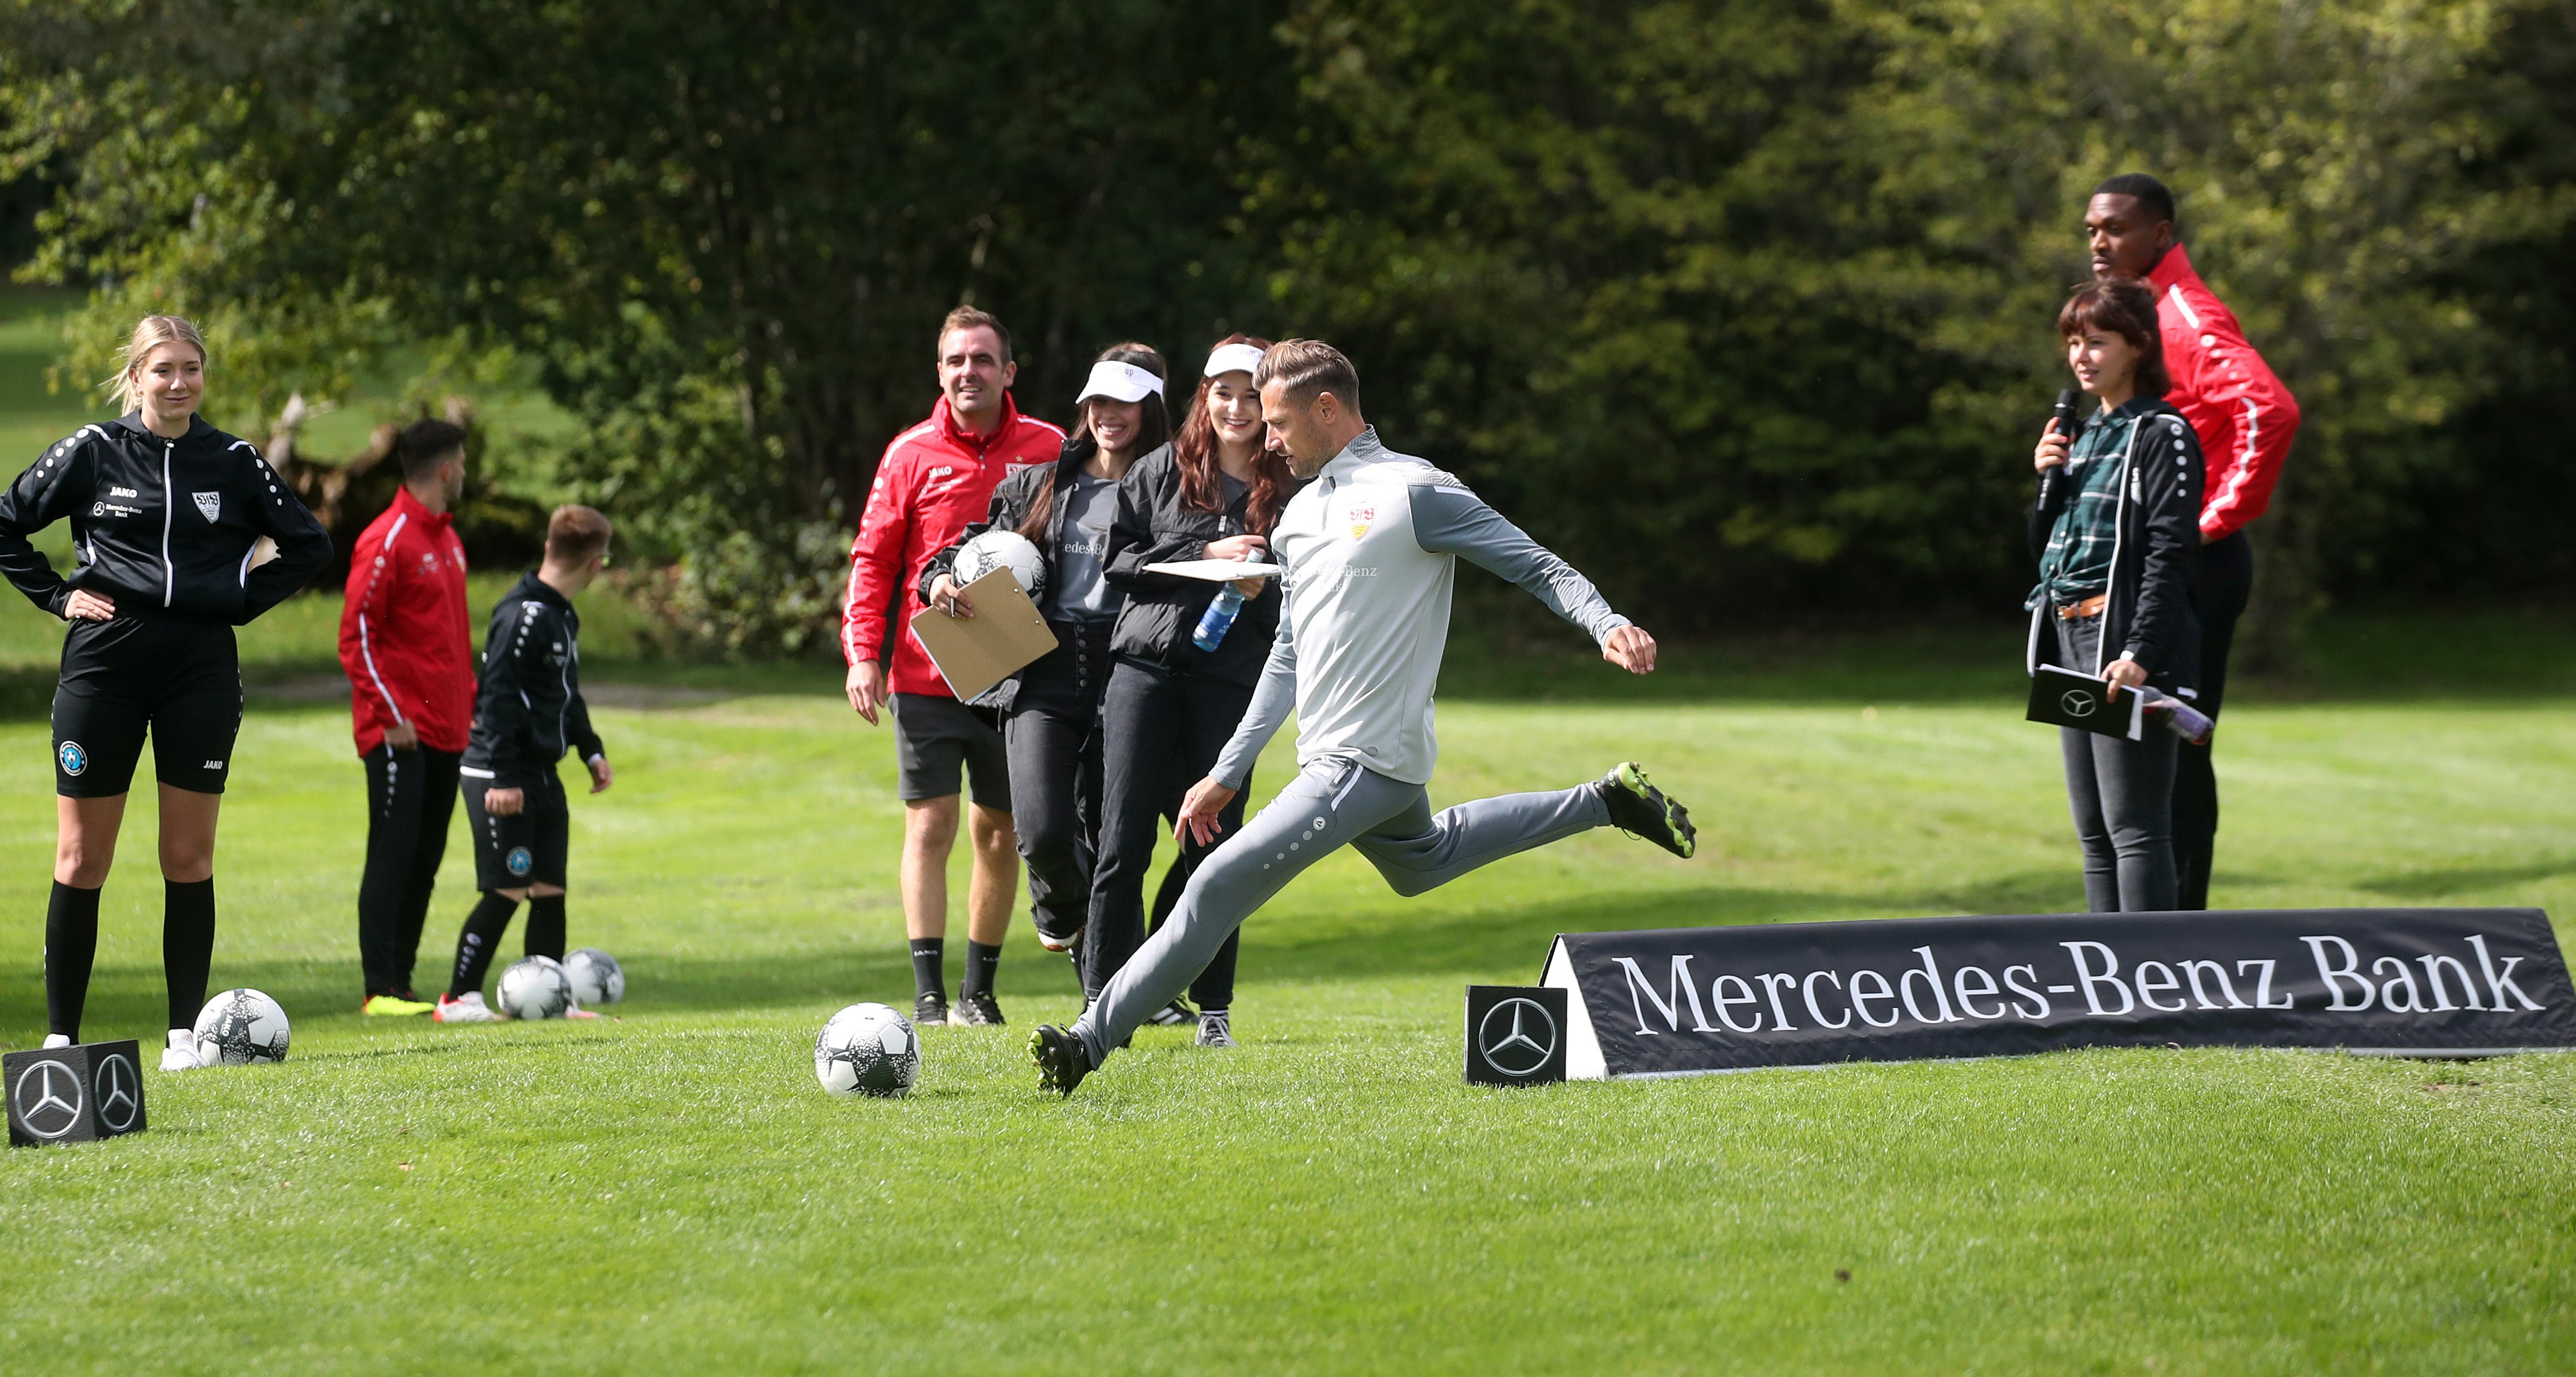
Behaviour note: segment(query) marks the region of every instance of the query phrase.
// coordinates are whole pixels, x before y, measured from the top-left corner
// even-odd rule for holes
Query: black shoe
[[[947,1025],[950,1020],[949,1008],[942,993],[934,991],[917,994],[913,1023],[917,1029]]]
[[[1006,1022],[993,995],[989,991],[961,992],[959,1001],[948,1010],[948,1022],[953,1026],[1004,1026]]]
[[[1190,1026],[1198,1021],[1198,1015],[1179,998],[1175,998],[1170,1004],[1150,1015],[1146,1021],[1156,1026],[1175,1027]]]
[[[1609,810],[1611,825],[1649,841],[1686,860],[1696,853],[1696,831],[1689,819],[1687,809],[1654,787],[1638,764],[1623,763],[1595,785]]]
[[[1070,1032],[1051,1025],[1041,1025],[1033,1031],[1029,1044],[1030,1055],[1040,1071],[1040,1088],[1069,1096],[1093,1068],[1086,1048],[1081,1040]]]

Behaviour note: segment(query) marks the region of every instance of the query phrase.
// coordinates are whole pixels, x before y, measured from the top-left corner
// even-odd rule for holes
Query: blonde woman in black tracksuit
[[[1220,585],[1145,571],[1147,563],[1263,556],[1269,531],[1300,484],[1282,456],[1268,451],[1252,371],[1269,342],[1237,333],[1213,349],[1174,445],[1140,461],[1123,484],[1110,536],[1109,579],[1127,594],[1111,646],[1115,661],[1103,706],[1104,780],[1100,851],[1092,892],[1089,936],[1112,974],[1143,941],[1142,886],[1163,816],[1176,816],[1183,790],[1207,774],[1243,715],[1269,655],[1282,604],[1274,579],[1237,586],[1245,601],[1209,650],[1201,627]],[[1190,988],[1201,1046],[1231,1047],[1231,1008],[1239,938],[1230,935]],[[1153,922],[1159,927],[1206,848],[1187,839],[1158,893]],[[1183,1023],[1192,1013],[1177,1002],[1153,1021]],[[1223,816],[1229,834],[1241,822],[1241,793]]]
[[[1081,935],[1088,907],[1100,810],[1100,702],[1109,677],[1110,637],[1124,597],[1106,578],[1106,542],[1120,481],[1139,459],[1166,446],[1170,430],[1163,399],[1165,365],[1156,350],[1132,342],[1107,349],[1096,361],[1078,402],[1082,414],[1057,463],[1024,465],[1004,478],[991,497],[987,522],[969,525],[959,543],[930,558],[921,579],[926,604],[972,615],[950,572],[963,542],[989,529],[1015,530],[1037,546],[1048,575],[1039,608],[1056,634],[1059,647],[1004,681],[986,701],[1001,711],[1018,848],[1027,866],[1034,918],[1044,944],[1061,951]],[[990,987],[1001,949],[970,942],[968,967],[951,1023],[996,1026],[1004,1021]],[[1095,991],[1092,951],[1086,943],[1077,955],[1088,991]]]

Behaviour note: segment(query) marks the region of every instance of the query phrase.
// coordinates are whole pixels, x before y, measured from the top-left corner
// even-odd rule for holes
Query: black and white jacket
[[[1180,465],[1169,446],[1139,460],[1122,481],[1105,562],[1108,581],[1127,596],[1111,643],[1114,654],[1183,675],[1204,677],[1248,688],[1258,683],[1278,625],[1282,603],[1278,579],[1267,580],[1258,596],[1247,600],[1215,652],[1199,651],[1192,638],[1202,616],[1223,585],[1146,571],[1147,563],[1198,561],[1212,541],[1247,532],[1248,491],[1221,511],[1200,510],[1183,501]]]
[[[2195,697],[2200,673],[2200,628],[2190,598],[2201,550],[2199,519],[2205,484],[2205,464],[2195,432],[2174,407],[2158,398],[2142,406],[2122,456],[2115,545],[2103,616],[2100,659],[2105,663],[2126,654],[2148,670],[2148,684],[2186,698]],[[2033,675],[2042,661],[2054,663],[2058,622],[2045,596],[2032,605],[2025,669]],[[2034,562],[2044,553],[2053,524],[2072,492],[2062,490],[2054,504],[2034,499],[2028,515],[2028,534]],[[2098,675],[2103,665],[2065,666]]]
[[[531,571],[512,587],[494,608],[489,623],[474,718],[459,773],[503,787],[524,787],[552,769],[569,747],[587,764],[604,754],[604,746],[592,727],[578,682],[578,614],[569,600]]]
[[[331,558],[330,536],[251,444],[194,417],[187,435],[170,440],[150,432],[138,413],[88,426],[48,448],[0,494],[0,572],[36,605],[59,617],[76,588],[112,597],[119,616],[160,614],[243,625],[302,587]],[[29,538],[54,522],[70,520],[77,562],[69,577],[58,574]],[[253,549],[263,535],[275,543],[278,558],[253,568]]]

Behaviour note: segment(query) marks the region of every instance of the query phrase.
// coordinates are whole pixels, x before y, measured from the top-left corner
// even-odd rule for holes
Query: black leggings
[[[1183,676],[1122,659],[1111,674],[1101,713],[1104,742],[1100,853],[1093,887],[1086,955],[1099,954],[1097,981],[1086,960],[1086,993],[1094,995],[1142,944],[1145,933],[1142,890],[1163,821],[1176,815],[1185,792],[1207,774],[1247,710],[1252,689],[1218,681]],[[1231,1008],[1240,936],[1230,936],[1190,986],[1190,999],[1203,1008]],[[1207,849],[1186,843],[1158,893],[1154,917],[1158,928]],[[1240,829],[1249,779],[1221,815],[1225,837]]]
[[[403,752],[382,744],[364,757],[369,793],[369,820],[365,864],[358,897],[359,944],[366,995],[406,993],[411,989],[417,953],[458,796],[460,753],[421,748]]]

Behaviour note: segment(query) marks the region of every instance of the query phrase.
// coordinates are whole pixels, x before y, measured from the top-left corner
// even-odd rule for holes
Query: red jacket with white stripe
[[[2165,397],[2192,425],[2207,461],[2207,479],[2200,523],[2205,540],[2230,536],[2264,513],[2301,418],[2295,399],[2246,339],[2235,317],[2195,272],[2184,248],[2179,243],[2166,252],[2145,279],[2156,292],[2163,349],[2173,385]]]
[[[362,756],[380,746],[387,728],[400,721],[412,724],[424,748],[460,753],[466,748],[477,683],[466,601],[466,557],[449,513],[432,513],[406,489],[399,489],[393,504],[364,530],[352,553],[339,639],[340,658],[351,686],[355,745]]]
[[[967,523],[985,520],[994,488],[1008,471],[1027,464],[1057,460],[1066,436],[1058,427],[1020,414],[1006,392],[1000,422],[987,434],[976,436],[958,429],[943,396],[929,419],[895,437],[879,462],[854,543],[841,638],[846,662],[853,665],[880,657],[891,629],[900,629],[889,678],[892,692],[951,697],[952,690],[908,629],[910,618],[924,608],[917,585],[928,558],[960,539]],[[887,615],[901,598],[893,621]]]

